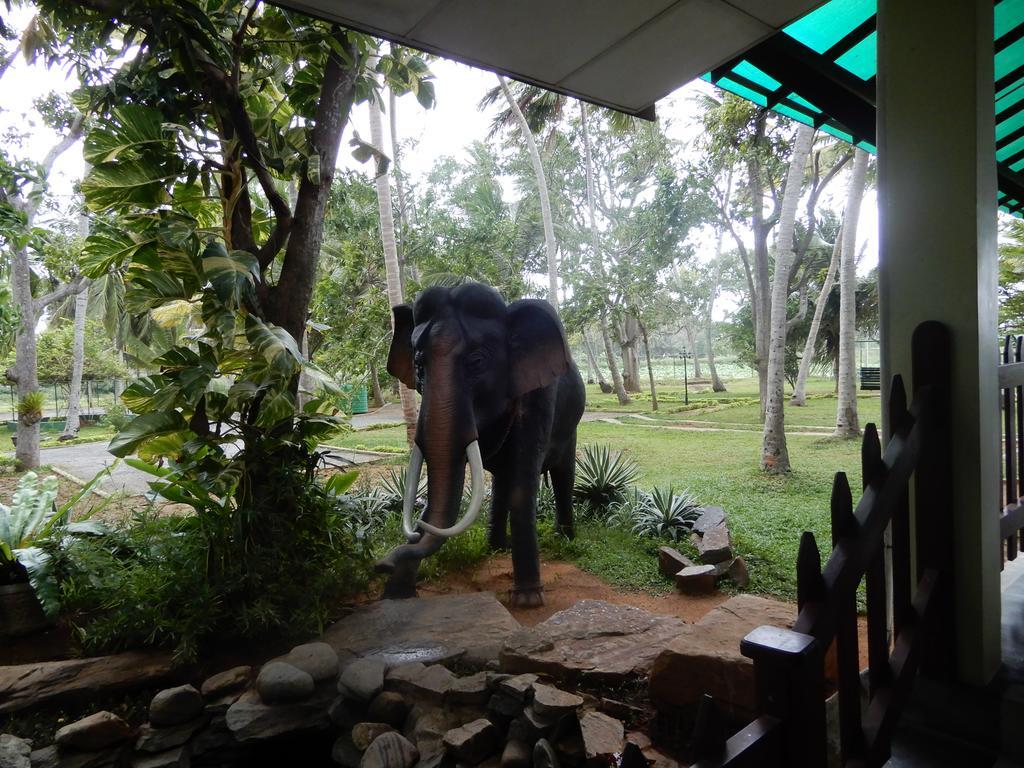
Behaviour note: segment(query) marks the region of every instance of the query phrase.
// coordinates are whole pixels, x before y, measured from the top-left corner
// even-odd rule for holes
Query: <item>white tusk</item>
[[[470,468],[472,492],[469,508],[461,521],[449,528],[438,528],[421,520],[417,523],[419,528],[430,533],[447,538],[455,536],[465,531],[472,525],[479,514],[482,504],[484,493],[484,482],[482,461],[478,441],[474,441],[466,448],[466,454]]]
[[[417,542],[421,536],[413,522],[413,511],[419,487],[419,481],[423,460],[423,455],[419,447],[414,443],[411,450],[410,461],[406,475],[405,490],[403,502],[403,515],[402,520],[403,530],[410,544]]]

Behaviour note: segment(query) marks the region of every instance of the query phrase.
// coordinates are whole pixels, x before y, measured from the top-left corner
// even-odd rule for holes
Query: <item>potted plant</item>
[[[27,472],[19,481],[10,506],[0,504],[0,637],[12,637],[33,633],[50,624],[47,614],[56,614],[56,600],[49,599],[46,611],[39,597],[38,587],[48,578],[48,557],[38,545],[45,539],[58,535],[61,542],[68,535],[86,533],[99,534],[107,531],[102,524],[83,521],[69,523],[70,509],[82,498],[109,472],[109,468],[97,475],[65,504],[59,508],[55,504],[59,482],[52,475],[40,480],[36,472]]]

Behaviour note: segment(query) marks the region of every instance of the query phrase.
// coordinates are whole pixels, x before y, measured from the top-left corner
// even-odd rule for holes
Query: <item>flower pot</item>
[[[16,583],[7,585],[0,585],[0,637],[15,637],[30,634],[46,628],[49,624],[41,605],[30,583]]]

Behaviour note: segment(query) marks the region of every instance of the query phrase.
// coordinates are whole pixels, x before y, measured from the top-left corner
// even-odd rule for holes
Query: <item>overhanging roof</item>
[[[821,4],[822,0],[274,0],[283,5],[412,47],[481,67],[630,114],[653,118],[654,102],[775,33],[795,19]]]

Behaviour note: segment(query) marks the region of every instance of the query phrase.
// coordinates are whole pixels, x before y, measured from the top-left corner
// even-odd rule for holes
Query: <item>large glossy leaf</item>
[[[156,241],[152,233],[138,233],[110,228],[106,228],[91,234],[86,240],[80,265],[84,274],[91,278],[100,278],[108,274],[111,269],[119,267],[130,262],[142,252],[148,250],[155,253]]]
[[[164,412],[148,413],[138,416],[113,438],[108,446],[108,451],[115,456],[124,457],[130,454],[143,443],[155,437],[188,429],[184,417],[178,411],[166,411]]]
[[[268,392],[260,403],[259,415],[257,420],[259,425],[270,428],[276,425],[282,421],[295,415],[296,405],[295,397],[287,387],[283,387],[275,391]]]
[[[111,115],[87,135],[84,143],[83,154],[87,163],[93,166],[116,161],[125,155],[136,155],[150,147],[166,142],[167,138],[162,126],[162,116],[158,110],[140,105],[126,105],[111,110]]]
[[[89,209],[98,212],[125,205],[131,205],[143,208],[155,208],[168,201],[167,184],[177,176],[160,165],[139,161],[130,161],[95,166],[83,181],[81,187]]]
[[[136,413],[146,413],[169,410],[174,406],[179,394],[179,385],[164,375],[155,375],[140,378],[124,390],[121,396],[122,401],[127,408]]]
[[[287,331],[278,326],[266,323],[250,315],[246,319],[246,337],[252,346],[254,354],[261,358],[269,370],[283,376],[290,376],[297,373],[302,361],[302,357],[295,340]]]
[[[204,274],[220,301],[232,309],[241,308],[246,300],[252,298],[254,288],[259,275],[259,263],[255,256],[245,251],[237,250],[228,252],[221,243],[211,242],[204,251],[202,258],[202,266]]]

